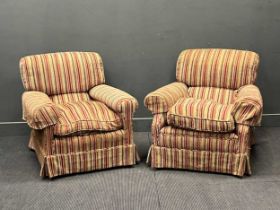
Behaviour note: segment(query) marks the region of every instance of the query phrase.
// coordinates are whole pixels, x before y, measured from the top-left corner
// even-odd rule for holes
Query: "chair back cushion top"
[[[186,98],[182,98],[177,101],[177,103],[171,107],[167,114],[167,121],[169,125],[176,127],[201,131],[218,132],[227,132],[231,131],[235,129],[235,124],[234,119],[232,115],[233,109],[233,104],[226,105],[218,103],[212,100],[204,99]]]
[[[119,115],[110,109],[104,104],[102,102],[89,100],[91,101],[85,101],[71,102],[57,105],[61,109],[61,113],[57,123],[54,127],[54,134],[58,136],[63,136],[68,135],[79,132],[105,131],[112,131],[120,129],[122,126],[122,121]]]
[[[35,55],[23,57],[20,61],[20,68],[21,76],[24,87],[27,91],[40,91],[50,95],[69,93],[73,93],[86,92],[93,87],[97,85],[105,82],[104,70],[102,60],[99,54],[94,52],[57,52],[59,53],[54,53]]]
[[[254,84],[257,76],[257,71],[259,63],[259,57],[257,53],[249,51],[242,50],[226,49],[189,49],[184,51],[180,54],[177,62],[176,73],[176,77],[177,81],[183,82],[187,84],[187,86],[196,86],[213,87],[233,89],[237,89],[243,85]]]

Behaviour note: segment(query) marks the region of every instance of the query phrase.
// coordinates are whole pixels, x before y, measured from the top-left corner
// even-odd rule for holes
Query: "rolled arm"
[[[23,119],[26,120],[29,126],[34,129],[42,129],[52,125],[56,124],[60,114],[60,110],[51,100],[45,93],[36,91],[28,91],[23,93],[22,99],[23,111]]]
[[[252,126],[256,126],[260,125],[262,116],[263,106],[263,102],[261,94],[258,88],[254,85],[245,85],[247,86],[243,86],[237,90],[235,103],[234,104],[234,109],[233,113],[236,123],[246,125]]]
[[[115,111],[121,113],[125,112],[129,108],[133,113],[138,107],[138,103],[136,99],[127,93],[123,91],[105,84],[101,84],[92,88],[89,92],[89,94],[92,98],[102,102]]]
[[[144,102],[145,106],[154,114],[168,112],[169,108],[174,105],[179,98],[183,97],[187,97],[187,87],[184,83],[178,82],[174,82],[170,84],[169,84],[154,91],[150,93],[145,97]]]

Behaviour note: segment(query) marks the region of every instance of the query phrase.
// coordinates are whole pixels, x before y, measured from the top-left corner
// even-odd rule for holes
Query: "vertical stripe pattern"
[[[148,158],[151,162],[151,167],[156,168],[164,168],[183,169],[210,172],[230,174],[238,176],[242,176],[245,174],[252,174],[250,163],[250,147],[252,143],[253,135],[252,129],[249,126],[237,124],[236,130],[231,133],[219,133],[195,131],[184,129],[176,128],[166,125],[164,114],[154,115],[152,126],[152,131],[157,132],[157,134],[153,133],[153,142],[150,150],[150,154]]]
[[[250,152],[251,140],[253,139],[252,130],[249,126],[243,125],[237,125],[236,132],[232,133],[217,133],[194,131],[176,128],[169,126],[162,127],[160,130],[159,135],[153,135],[153,143],[150,150],[151,162],[151,167],[156,168],[164,168],[185,169],[210,172],[232,174],[238,176],[242,176],[246,173],[251,175],[250,158]],[[152,124],[152,126],[156,126],[156,124]]]
[[[138,106],[137,100],[125,92],[103,84],[105,82],[103,66],[101,58],[97,53],[91,52],[63,52],[37,55],[24,57],[20,61],[20,69],[22,81],[26,91],[23,95],[22,99],[23,103],[23,117],[32,129],[29,145],[30,149],[35,151],[41,166],[40,175],[51,178],[57,176],[103,169],[120,166],[134,165],[136,162],[136,149],[133,141],[132,118],[134,112]]]
[[[243,176],[245,172],[247,165],[247,161],[249,161],[247,154],[230,153],[214,152],[209,151],[189,150],[172,148],[160,147],[152,145],[151,150],[151,167],[156,168],[163,168],[186,169],[198,171],[213,172],[219,173],[232,174],[238,176]],[[247,171],[249,174],[251,172]]]
[[[44,162],[43,174],[41,175],[47,176],[51,178],[58,176],[69,174],[80,173],[97,170],[106,169],[114,167],[134,165],[136,163],[135,156],[136,156],[135,151],[135,144],[131,145],[125,145],[107,148],[101,149],[92,150],[87,152],[83,152],[71,153],[56,155],[52,155],[45,157]]]
[[[234,130],[235,126],[234,120],[232,115],[233,105],[225,105],[217,103],[211,100],[198,99],[190,98],[180,98],[177,102],[169,111],[167,114],[167,120],[168,124],[173,126],[187,129],[191,129],[201,131],[224,132],[228,132]]]
[[[59,136],[55,136],[53,140],[52,141],[52,154],[63,154],[81,152],[86,152],[92,150],[107,148],[119,146],[127,144],[125,140],[125,131],[123,130],[116,130],[118,131],[106,132],[92,132],[86,135],[81,135]]]
[[[251,85],[246,85],[237,90],[237,98],[234,104],[234,115],[235,121],[239,124],[249,125],[252,126],[256,126],[260,125],[262,117],[263,107],[263,102],[261,94],[257,86]]]
[[[116,112],[121,114],[123,123],[123,129],[127,131],[126,133],[126,137],[125,137],[127,142],[133,142],[132,123],[132,118],[135,111],[138,107],[138,101],[133,97],[127,93],[111,86],[103,84],[104,85],[99,85],[93,88],[89,91],[89,93],[92,99],[100,101],[107,105],[109,107]]]
[[[198,131],[190,130],[175,128],[171,126],[167,126],[162,128],[160,132],[159,136],[155,144],[155,145],[164,147],[181,149],[194,150],[208,151],[215,152],[237,152],[238,144],[238,136],[234,132],[228,133],[203,132]]]
[[[54,127],[54,134],[56,135],[63,136],[75,133],[75,132],[96,131],[96,130],[103,131],[110,131],[120,129],[122,126],[122,122],[120,116],[110,109],[103,103],[98,101],[81,101],[77,102],[71,102],[60,105],[58,105],[61,111],[60,116],[57,123]]]
[[[166,112],[168,112],[169,108],[175,104],[179,98],[183,97],[187,97],[188,92],[188,88],[187,87],[184,83],[179,82],[175,82],[170,84],[156,90],[150,93],[145,97],[144,102],[145,106],[154,114]]]
[[[103,84],[95,87],[90,90],[89,93],[92,99],[96,100],[101,101],[106,104],[106,105],[112,109],[117,112],[121,112],[125,111],[121,108],[124,108],[123,104],[128,103],[130,103],[132,107],[132,112],[133,112],[137,109],[138,105],[138,103],[136,99],[127,93],[118,89],[105,84]]]
[[[152,136],[155,137],[152,139],[157,140],[158,137],[160,133],[160,131],[163,127],[167,125],[167,114],[165,113],[161,113],[157,114],[154,114],[152,124],[152,129],[151,127],[152,132]]]
[[[242,50],[226,49],[189,49],[182,52],[179,56],[177,63],[176,71],[176,75],[177,81],[183,82],[190,86],[196,86],[217,87],[222,88],[237,89],[244,85],[250,84],[254,84],[257,74],[257,70],[259,63],[259,56],[254,52]]]
[[[250,158],[250,148],[253,143],[253,129],[249,126],[255,126],[260,124],[263,105],[261,94],[257,87],[253,85],[256,79],[259,62],[259,57],[256,53],[248,51],[224,49],[190,49],[182,52],[179,56],[176,69],[176,75],[177,81],[186,84],[177,89],[172,85],[158,89],[147,95],[144,102],[146,107],[153,113],[152,131],[153,141],[148,156],[147,161],[151,161],[151,167],[156,168],[166,168],[185,169],[210,172],[224,173],[238,176],[242,176],[246,173],[251,175]]]
[[[211,87],[189,87],[188,90],[188,96],[192,98],[201,99],[207,99],[212,100],[218,103],[223,104],[233,104],[235,100],[235,91],[234,91],[230,89],[217,88]]]
[[[23,83],[26,90],[31,91],[40,91],[50,95],[68,93],[87,92],[91,88],[97,85],[104,83],[105,81],[103,65],[101,57],[96,52],[62,52],[58,53],[53,53],[29,56],[23,57],[20,61],[20,70]]]
[[[58,106],[52,102],[50,98],[44,93],[36,91],[26,91],[22,96],[23,118],[28,124],[31,128],[36,129],[42,129],[52,125],[56,124],[60,115],[60,111],[61,111]]]
[[[50,96],[50,98],[54,103],[59,104],[64,104],[70,102],[88,101],[90,100],[89,94],[87,93],[67,93],[69,94],[64,94],[54,95]]]
[[[108,137],[106,133],[101,133],[94,137],[80,137],[79,142],[75,141],[78,137],[72,139],[68,137],[58,139],[53,136],[52,128],[51,127],[41,130],[32,130],[29,145],[31,149],[35,150],[36,154],[41,165],[41,170],[40,175],[52,178],[58,176],[76,173],[80,173],[85,172],[115,167],[133,165],[136,163],[136,151],[134,143],[129,144],[123,143],[125,144],[109,147],[105,147],[88,150],[87,144],[90,140],[93,145],[98,146],[93,142],[98,139],[100,140]],[[124,139],[124,131],[119,132],[112,132],[110,138],[119,140]],[[55,141],[62,140],[66,145],[60,147],[59,143]],[[70,152],[64,153],[62,152],[68,149],[76,152]],[[65,143],[66,139],[72,141],[71,143]]]

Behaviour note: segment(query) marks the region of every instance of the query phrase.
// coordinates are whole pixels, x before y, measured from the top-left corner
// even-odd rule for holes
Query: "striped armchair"
[[[105,84],[104,70],[101,58],[99,54],[92,52],[64,52],[62,53],[56,53],[36,55],[24,57],[20,61],[20,71],[25,91],[22,96],[23,118],[32,129],[29,143],[29,147],[35,151],[41,166],[40,176],[53,177],[68,174],[91,171],[119,166],[133,165],[136,161],[136,152],[132,132],[132,116],[138,105],[137,100],[128,94],[122,91]]]
[[[238,176],[243,176],[245,172],[251,175],[250,160],[250,149],[253,137],[252,127],[260,125],[263,107],[262,97],[258,88],[254,85],[256,78],[259,61],[259,57],[256,53],[248,51],[225,49],[190,49],[182,52],[178,58],[176,70],[176,77],[177,81],[156,90],[150,93],[145,97],[144,104],[153,114],[152,130],[153,142],[150,149],[148,160],[153,168],[171,168],[213,172],[232,174]]]

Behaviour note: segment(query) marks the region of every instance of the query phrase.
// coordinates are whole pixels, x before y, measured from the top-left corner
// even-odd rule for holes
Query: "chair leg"
[[[251,130],[250,137],[250,145],[252,146],[256,144],[256,138],[255,140],[254,129],[256,128],[252,128]]]
[[[146,161],[146,164],[150,165],[151,163],[151,153],[150,155],[151,151],[151,147],[150,146],[148,153]]]
[[[135,149],[135,155],[136,161],[138,164],[141,160],[141,159],[138,152],[137,147]]]
[[[246,164],[246,168],[245,173],[250,176],[251,174],[252,176],[251,164],[250,163],[250,159],[251,158],[247,157]]]

